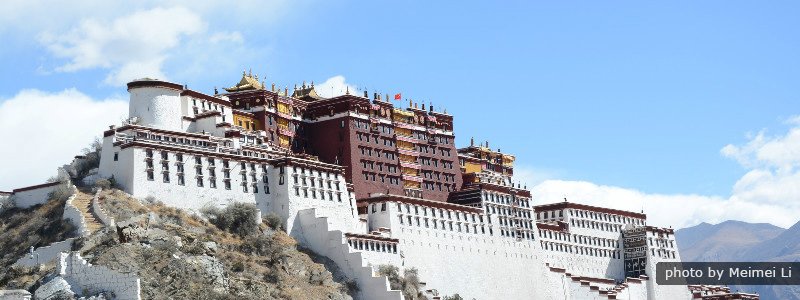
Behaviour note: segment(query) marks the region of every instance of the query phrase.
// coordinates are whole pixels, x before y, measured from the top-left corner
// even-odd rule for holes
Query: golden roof
[[[412,112],[399,109],[395,109],[397,108],[393,109],[394,114],[400,115],[406,117],[413,117],[415,114]]]
[[[313,81],[310,86],[306,86],[305,81],[301,88],[297,89],[296,88],[292,94],[292,97],[303,100],[308,101],[318,100],[327,99],[318,95],[315,90]]]
[[[229,92],[235,92],[251,90],[255,90],[264,89],[264,86],[258,82],[258,77],[257,75],[254,77],[251,72],[250,74],[243,72],[242,79],[235,86],[228,88],[223,88]]]

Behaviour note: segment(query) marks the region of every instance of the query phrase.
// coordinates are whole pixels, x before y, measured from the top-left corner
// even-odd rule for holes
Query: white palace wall
[[[14,202],[16,207],[23,208],[27,208],[46,203],[49,199],[49,194],[54,191],[59,187],[59,183],[51,183],[15,190],[11,197]]]
[[[174,89],[163,87],[140,87],[130,89],[129,117],[135,117],[139,118],[138,124],[165,130],[182,131],[182,117],[184,116],[181,111],[182,105],[181,106],[180,95],[181,91]]]
[[[680,262],[680,256],[677,247],[674,234],[672,234],[647,230],[646,235],[648,239],[648,243],[646,273],[651,275],[651,280],[647,281],[648,300],[675,299],[691,299],[692,295],[686,286],[682,285],[657,285],[655,281],[656,265],[659,262]]]
[[[409,217],[409,213],[400,213],[397,202],[388,202],[385,210],[381,210],[382,203],[373,203],[368,209],[369,219],[374,220],[372,224],[391,229],[391,236],[398,239],[402,260],[399,268],[417,268],[422,279],[427,283],[427,288],[436,289],[440,295],[451,295],[457,293],[466,299],[551,299],[537,292],[541,289],[538,270],[543,267],[543,261],[537,255],[535,242],[525,240],[519,241],[513,238],[498,236],[497,224],[493,224],[492,234],[487,230],[482,233],[470,228],[470,233],[449,230],[449,227],[433,229],[431,225],[425,227],[423,222],[417,225],[416,220],[417,216],[422,217],[424,213],[413,214],[411,225],[406,221],[400,225],[400,216]],[[461,223],[472,225],[478,225],[468,220]],[[373,214],[372,207],[378,207]],[[456,211],[451,211],[453,217]]]

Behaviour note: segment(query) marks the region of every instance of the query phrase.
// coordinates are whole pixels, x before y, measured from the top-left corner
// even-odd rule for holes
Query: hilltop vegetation
[[[137,274],[141,280],[141,294],[144,299],[352,299],[350,295],[357,286],[336,282],[332,274],[322,265],[314,262],[311,256],[299,250],[296,241],[279,229],[272,216],[270,222],[256,222],[254,206],[245,204],[233,204],[227,209],[206,211],[207,218],[164,205],[153,198],[143,203],[118,190],[113,189],[101,192],[101,205],[117,222],[117,230],[101,230],[88,237],[78,239],[73,248],[92,264],[101,265],[120,272]],[[70,237],[73,230],[68,222],[61,221],[64,201],[51,201],[44,205],[27,210],[9,210],[0,215],[0,252],[4,253],[0,278],[0,288],[23,288],[33,292],[45,280],[53,265],[34,270],[11,268],[11,264],[26,253],[31,245],[38,247]]]
[[[30,288],[40,276],[48,271],[46,268],[34,270],[30,269],[15,269],[11,267],[14,262],[28,253],[31,247],[37,248],[75,236],[75,227],[69,222],[62,219],[65,199],[54,199],[42,205],[38,205],[27,209],[11,208],[0,213],[0,289]]]

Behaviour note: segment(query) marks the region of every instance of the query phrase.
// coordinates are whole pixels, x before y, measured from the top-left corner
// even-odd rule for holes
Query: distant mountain
[[[774,238],[766,240],[751,248],[742,255],[748,260],[779,261],[786,261],[793,262],[800,261],[800,221],[788,229],[784,231]]]
[[[764,223],[749,223],[737,221],[728,221],[714,225],[703,223],[692,227],[681,229],[676,232],[676,238],[681,255],[682,261],[714,262],[731,261],[776,261],[795,262],[800,261],[800,222],[787,229]],[[758,293],[763,300],[778,299],[788,299],[800,300],[800,286],[732,286],[732,289],[752,293]]]
[[[704,223],[688,228],[680,229],[675,233],[682,261],[737,261],[742,260],[742,254],[753,246],[776,237],[787,230],[767,223],[749,223],[729,220],[715,225]]]

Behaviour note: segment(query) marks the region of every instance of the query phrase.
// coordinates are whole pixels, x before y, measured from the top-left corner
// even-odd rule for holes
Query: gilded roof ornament
[[[253,90],[264,89],[264,85],[258,81],[257,76],[253,77],[251,71],[249,74],[245,71],[243,71],[242,79],[235,86],[228,88],[223,88],[229,92],[238,92],[242,91]]]

